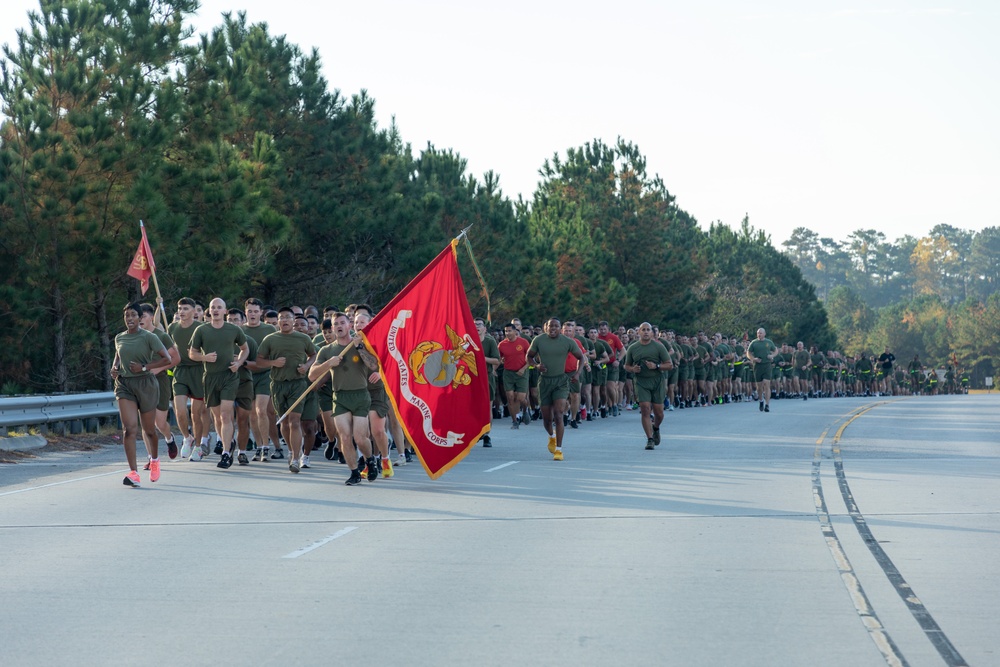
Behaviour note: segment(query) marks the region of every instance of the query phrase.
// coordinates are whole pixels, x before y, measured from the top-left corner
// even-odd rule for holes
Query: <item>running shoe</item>
[[[553,435],[548,437],[548,445],[547,445],[549,452],[555,454],[557,447],[557,441],[556,436]]]
[[[764,412],[769,412],[769,405],[765,405],[764,408]]]
[[[280,446],[275,451],[270,457],[273,460],[283,459],[285,458],[283,450]],[[268,450],[265,448],[265,452]]]
[[[289,468],[290,472],[295,473],[300,473],[300,468],[299,461],[295,459],[291,459],[289,463]]]
[[[647,450],[652,450],[655,448],[655,444],[653,438],[648,438],[647,441],[645,448]]]
[[[139,488],[141,481],[140,477],[137,471],[130,471],[128,475],[123,479],[123,484],[135,488]]]
[[[214,449],[214,453],[217,455],[222,455],[224,452],[223,446],[221,443],[221,441],[217,441]]]
[[[237,459],[239,466],[245,466],[249,465],[249,460],[246,453],[241,451],[238,455]]]
[[[175,440],[171,439],[165,443],[167,445],[168,453],[168,459],[172,460],[176,459],[178,455],[178,449]]]
[[[346,485],[356,485],[361,483],[362,479],[361,473],[356,469],[351,471],[351,475],[345,482]]]
[[[392,462],[389,458],[382,459],[382,478],[388,478],[393,477],[394,474]]]
[[[300,468],[305,469],[310,468],[309,461],[309,455],[302,455],[300,459]]]
[[[406,463],[409,463],[413,462],[413,455],[411,451],[407,449],[408,450],[404,450],[404,452]]]
[[[491,439],[489,435],[484,435],[482,439],[483,445],[481,445],[485,448],[489,448],[492,447]]]
[[[151,469],[152,456],[148,456],[147,458],[147,462],[143,468],[143,470],[148,471]]]
[[[150,473],[149,477],[151,482],[155,482],[159,480],[160,476],[160,462],[157,458],[156,460],[150,460]]]
[[[553,460],[556,461],[563,461],[563,453],[561,449],[556,449],[553,454]]]
[[[202,457],[208,457],[210,450],[208,442],[204,442],[200,445],[200,449]]]
[[[232,457],[230,453],[223,452],[221,456],[220,460],[217,464],[217,468],[228,469],[232,464]]]
[[[369,482],[373,482],[378,477],[379,471],[379,467],[374,457],[367,458],[366,464],[367,472],[366,471],[367,478]]]
[[[182,442],[182,446],[180,452],[180,458],[186,459],[191,456],[192,442],[193,440],[189,437],[185,437]]]
[[[519,428],[519,423],[515,421],[516,422],[513,422],[510,428],[513,430],[518,430]]]
[[[336,451],[336,459],[339,464],[346,464],[346,460],[342,452],[338,449]]]
[[[763,412],[764,410],[764,403],[765,402],[761,401],[759,403],[759,411]]]
[[[655,445],[659,445],[661,441],[660,430],[657,426],[652,429],[653,433],[653,440]]]
[[[401,454],[397,456],[394,466],[398,467],[405,466],[407,461],[404,455]]]
[[[579,425],[578,421],[574,419],[575,420],[571,420],[569,424],[571,428],[576,429],[578,429]]]
[[[359,456],[357,463],[357,469],[361,475],[365,475],[367,470],[367,463],[363,456]]]
[[[531,420],[530,410],[525,410],[521,419],[521,424],[522,422],[525,426],[526,425],[530,424]]]
[[[333,460],[336,455],[336,439],[330,439],[326,444],[324,451],[324,457],[328,460]]]
[[[191,454],[189,460],[195,462],[201,461],[203,457],[202,450],[200,446],[193,446]]]

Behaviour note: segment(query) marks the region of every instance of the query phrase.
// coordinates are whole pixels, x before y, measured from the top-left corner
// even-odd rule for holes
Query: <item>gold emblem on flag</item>
[[[409,366],[418,384],[429,384],[436,387],[444,387],[450,385],[454,388],[471,384],[472,380],[471,376],[479,376],[474,352],[478,347],[467,333],[464,337],[459,335],[447,324],[446,331],[451,347],[447,348],[439,342],[433,341],[420,342],[409,356]]]

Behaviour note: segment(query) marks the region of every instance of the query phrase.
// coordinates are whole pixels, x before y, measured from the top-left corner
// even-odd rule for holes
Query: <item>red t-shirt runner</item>
[[[618,353],[624,350],[624,346],[619,338],[615,333],[610,332],[606,334],[599,334],[598,338],[606,342],[611,348],[611,353],[609,357],[608,363],[613,363],[618,357]]]
[[[573,354],[568,354],[567,357],[564,369],[567,374],[574,373],[578,368],[581,362]],[[586,357],[586,351],[582,343],[575,338],[572,338],[577,345],[581,353]]]
[[[505,338],[498,343],[499,351],[503,360],[503,364],[504,370],[517,371],[524,367],[527,363],[526,356],[530,343],[523,338],[517,337],[513,342]]]

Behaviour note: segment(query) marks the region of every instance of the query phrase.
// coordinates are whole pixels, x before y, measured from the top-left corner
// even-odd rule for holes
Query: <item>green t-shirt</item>
[[[640,340],[631,344],[626,351],[625,364],[631,366],[639,362],[641,369],[635,376],[640,379],[658,379],[662,377],[663,370],[657,368],[651,369],[644,362],[651,361],[660,364],[670,361],[670,356],[665,346],[658,341],[654,340],[644,345]]]
[[[497,342],[492,336],[486,335],[481,342],[484,357],[489,358],[493,358],[499,360],[500,354]],[[486,372],[488,380],[491,384],[495,384],[496,380],[496,374],[495,372],[497,367],[487,364]]]
[[[299,373],[298,366],[307,362],[308,359],[316,354],[317,350],[311,339],[304,333],[293,331],[287,334],[279,332],[273,333],[265,337],[258,349],[257,356],[261,359],[273,360],[284,357],[286,364],[282,367],[271,367],[271,380],[276,381],[288,381],[300,379],[306,376]]]
[[[579,348],[574,340],[560,333],[557,337],[553,338],[546,334],[536,337],[532,342],[528,351],[529,359],[536,351],[541,358],[541,363],[546,367],[543,377],[557,377],[565,374],[567,355],[576,353],[581,354]]]
[[[210,322],[198,327],[191,339],[190,348],[199,350],[204,354],[215,352],[217,356],[214,362],[203,361],[206,373],[215,373],[228,371],[236,355],[235,348],[246,343],[246,336],[241,328],[225,321],[219,328],[214,327]]]
[[[827,359],[826,356],[819,352],[811,355],[811,361],[813,368],[820,369],[825,365]]]
[[[368,378],[371,372],[364,363],[357,349],[353,349],[346,353],[338,366],[330,369],[332,388],[334,392],[345,390],[355,390],[368,389]],[[334,343],[324,346],[319,352],[315,363],[319,364],[339,355],[346,346],[335,341]]]
[[[808,351],[804,349],[800,350],[793,351],[793,363],[796,369],[802,370],[803,368],[811,365],[811,358]]]
[[[600,339],[592,341],[596,356],[595,363],[599,360],[607,353],[609,360],[611,356],[611,348],[609,344]],[[600,363],[600,368],[606,367],[608,361],[606,360]]]
[[[855,369],[859,374],[870,375],[873,369],[871,362],[866,358],[861,358],[856,361],[854,365]]]
[[[776,345],[768,338],[760,339],[755,338],[750,344],[748,350],[750,359],[760,358],[763,361],[754,363],[764,363],[768,364],[772,361],[767,357],[777,351]]]
[[[119,376],[124,377],[136,377],[150,375],[149,371],[134,373],[130,369],[130,364],[133,360],[141,365],[145,365],[159,358],[159,350],[167,351],[158,337],[151,332],[143,329],[138,329],[134,335],[124,331],[115,336],[115,346],[117,355],[119,359]]]
[[[278,331],[277,328],[272,325],[263,322],[255,327],[251,327],[245,324],[241,327],[247,337],[256,341],[258,349],[265,337]]]
[[[194,320],[190,326],[185,328],[180,322],[172,322],[166,330],[178,348],[180,356],[179,366],[197,366],[201,363],[190,359],[189,352],[190,344],[195,331],[203,324]]]

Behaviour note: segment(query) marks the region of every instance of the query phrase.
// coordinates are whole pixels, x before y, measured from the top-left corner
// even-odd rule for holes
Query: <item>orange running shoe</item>
[[[133,470],[123,479],[123,484],[135,488],[139,488],[141,480],[138,472]]]
[[[394,476],[393,464],[389,458],[384,458],[382,461],[382,478],[389,478]]]
[[[155,459],[150,461],[150,473],[149,477],[151,482],[156,482],[160,477],[160,463],[159,459]]]

